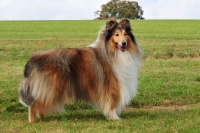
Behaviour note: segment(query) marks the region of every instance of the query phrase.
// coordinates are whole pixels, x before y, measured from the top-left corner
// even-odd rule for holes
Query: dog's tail
[[[19,101],[25,106],[37,106],[38,109],[43,108],[43,112],[47,110],[50,112],[60,112],[60,109],[64,107],[65,102],[68,97],[68,93],[69,91],[72,95],[71,90],[67,90],[67,86],[71,86],[72,85],[68,83],[68,79],[69,75],[68,74],[70,69],[66,63],[66,57],[63,53],[58,50],[54,50],[56,51],[50,51],[39,53],[36,54],[31,57],[25,66],[24,71],[24,77],[18,90],[19,96]]]
[[[28,79],[29,80],[28,78],[24,78],[18,90],[19,95],[19,99],[20,103],[27,107],[31,105],[33,103],[34,99],[32,95],[32,93],[30,87]]]
[[[33,103],[34,99],[32,95],[32,94],[30,86],[30,77],[29,79],[30,73],[31,71],[29,66],[28,63],[27,63],[24,70],[24,79],[22,81],[20,86],[18,90],[19,95],[19,99],[20,103],[27,107],[31,105]]]
[[[27,63],[25,66],[24,73],[24,77],[18,90],[19,96],[19,102],[23,104],[23,105],[27,107],[37,103],[40,103],[40,107],[37,108],[45,108],[52,111],[56,110],[56,111],[63,107],[64,102],[66,101],[67,96],[67,90],[63,89],[67,83],[65,83],[67,75],[62,76],[64,70],[57,65],[61,65],[55,61],[53,63],[55,56],[52,60],[50,54],[44,54],[37,54],[32,57],[31,58]],[[47,57],[51,59],[47,60]]]

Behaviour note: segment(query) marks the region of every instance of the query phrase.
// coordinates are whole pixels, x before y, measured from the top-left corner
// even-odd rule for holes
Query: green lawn
[[[105,20],[99,21],[91,21],[0,21],[0,132],[92,132],[112,133],[116,132],[153,133],[157,132],[172,133],[172,132],[185,133],[191,132],[196,133],[200,132],[200,20],[143,20],[145,21],[135,20],[131,21],[133,31],[144,53],[144,57],[143,64],[139,71],[139,83],[138,94],[132,101],[129,107],[123,111],[121,116],[122,120],[116,121],[108,121],[97,111],[88,105],[81,103],[73,103],[66,105],[66,112],[62,114],[56,114],[38,120],[37,124],[28,124],[28,114],[27,109],[18,102],[18,88],[23,76],[23,69],[26,62],[32,53],[39,51],[62,47],[83,47],[95,41],[99,30],[105,23]]]

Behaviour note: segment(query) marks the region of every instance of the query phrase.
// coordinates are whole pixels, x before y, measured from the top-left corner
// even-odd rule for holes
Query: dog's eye
[[[119,34],[116,34],[116,36],[119,36]]]
[[[124,33],[124,37],[125,36],[128,34]]]

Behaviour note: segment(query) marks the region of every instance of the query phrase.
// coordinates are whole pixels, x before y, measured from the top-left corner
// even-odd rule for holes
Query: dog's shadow
[[[37,118],[38,120],[36,121],[70,121],[79,120],[83,121],[94,120],[98,120],[96,121],[102,120],[100,121],[104,120],[106,121],[105,117],[99,112],[97,111],[92,110],[86,113],[83,111],[76,111],[70,112],[72,113],[67,112],[60,114],[49,115],[42,118]]]
[[[68,105],[66,106],[65,111],[64,113],[58,114],[54,114],[46,116],[43,118],[37,118],[37,121],[72,121],[77,120],[86,121],[90,120],[99,121],[108,121],[103,114],[100,113],[100,112],[89,105],[81,104],[75,103],[77,104]],[[149,118],[153,119],[157,117],[159,117],[160,114],[158,113],[146,110],[143,110],[143,111],[139,108],[135,108],[131,111],[123,110],[120,116],[121,120],[128,119],[132,119]],[[15,99],[13,104],[13,100],[11,105],[7,107],[5,111],[9,113],[9,112],[16,113],[23,113],[23,114],[28,112],[28,109],[20,104],[21,103],[16,102],[16,100]]]
[[[105,116],[98,111],[94,110],[91,110],[86,113],[83,112],[85,111],[75,111],[71,113],[66,112],[61,114],[57,114],[46,116],[43,118],[38,118],[37,122],[38,121],[46,121],[44,122],[51,121],[73,121],[77,120],[86,121],[92,120],[93,121],[110,121],[106,119]],[[122,111],[121,115],[120,116],[121,119],[120,120],[134,119],[147,118],[151,118],[153,119],[158,116],[157,115],[153,113],[151,113],[147,111],[139,111],[135,110],[137,111]]]
[[[60,114],[54,114],[48,115],[42,118],[36,118],[38,122],[41,121],[47,122],[50,121],[72,121],[77,120],[86,121],[90,120],[97,121],[108,121],[102,113],[95,109],[90,106],[83,105],[85,106],[81,107],[83,106],[67,106],[65,112]],[[157,117],[159,117],[160,114],[153,111],[143,110],[143,111],[139,108],[134,108],[134,109],[130,111],[124,110],[122,111],[120,116],[121,120],[134,119],[143,119],[147,118],[154,119]],[[18,103],[16,103],[7,107],[5,111],[7,112],[18,113],[23,113],[23,114],[28,112],[28,109]]]

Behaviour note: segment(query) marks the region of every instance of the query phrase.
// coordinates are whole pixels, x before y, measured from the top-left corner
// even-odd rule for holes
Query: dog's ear
[[[120,22],[119,22],[123,27],[130,28],[131,27],[129,19],[125,18],[123,20],[122,18]]]
[[[117,24],[117,23],[116,19],[112,18],[113,19],[108,20],[106,24],[106,30],[109,31],[107,30],[112,30]]]

